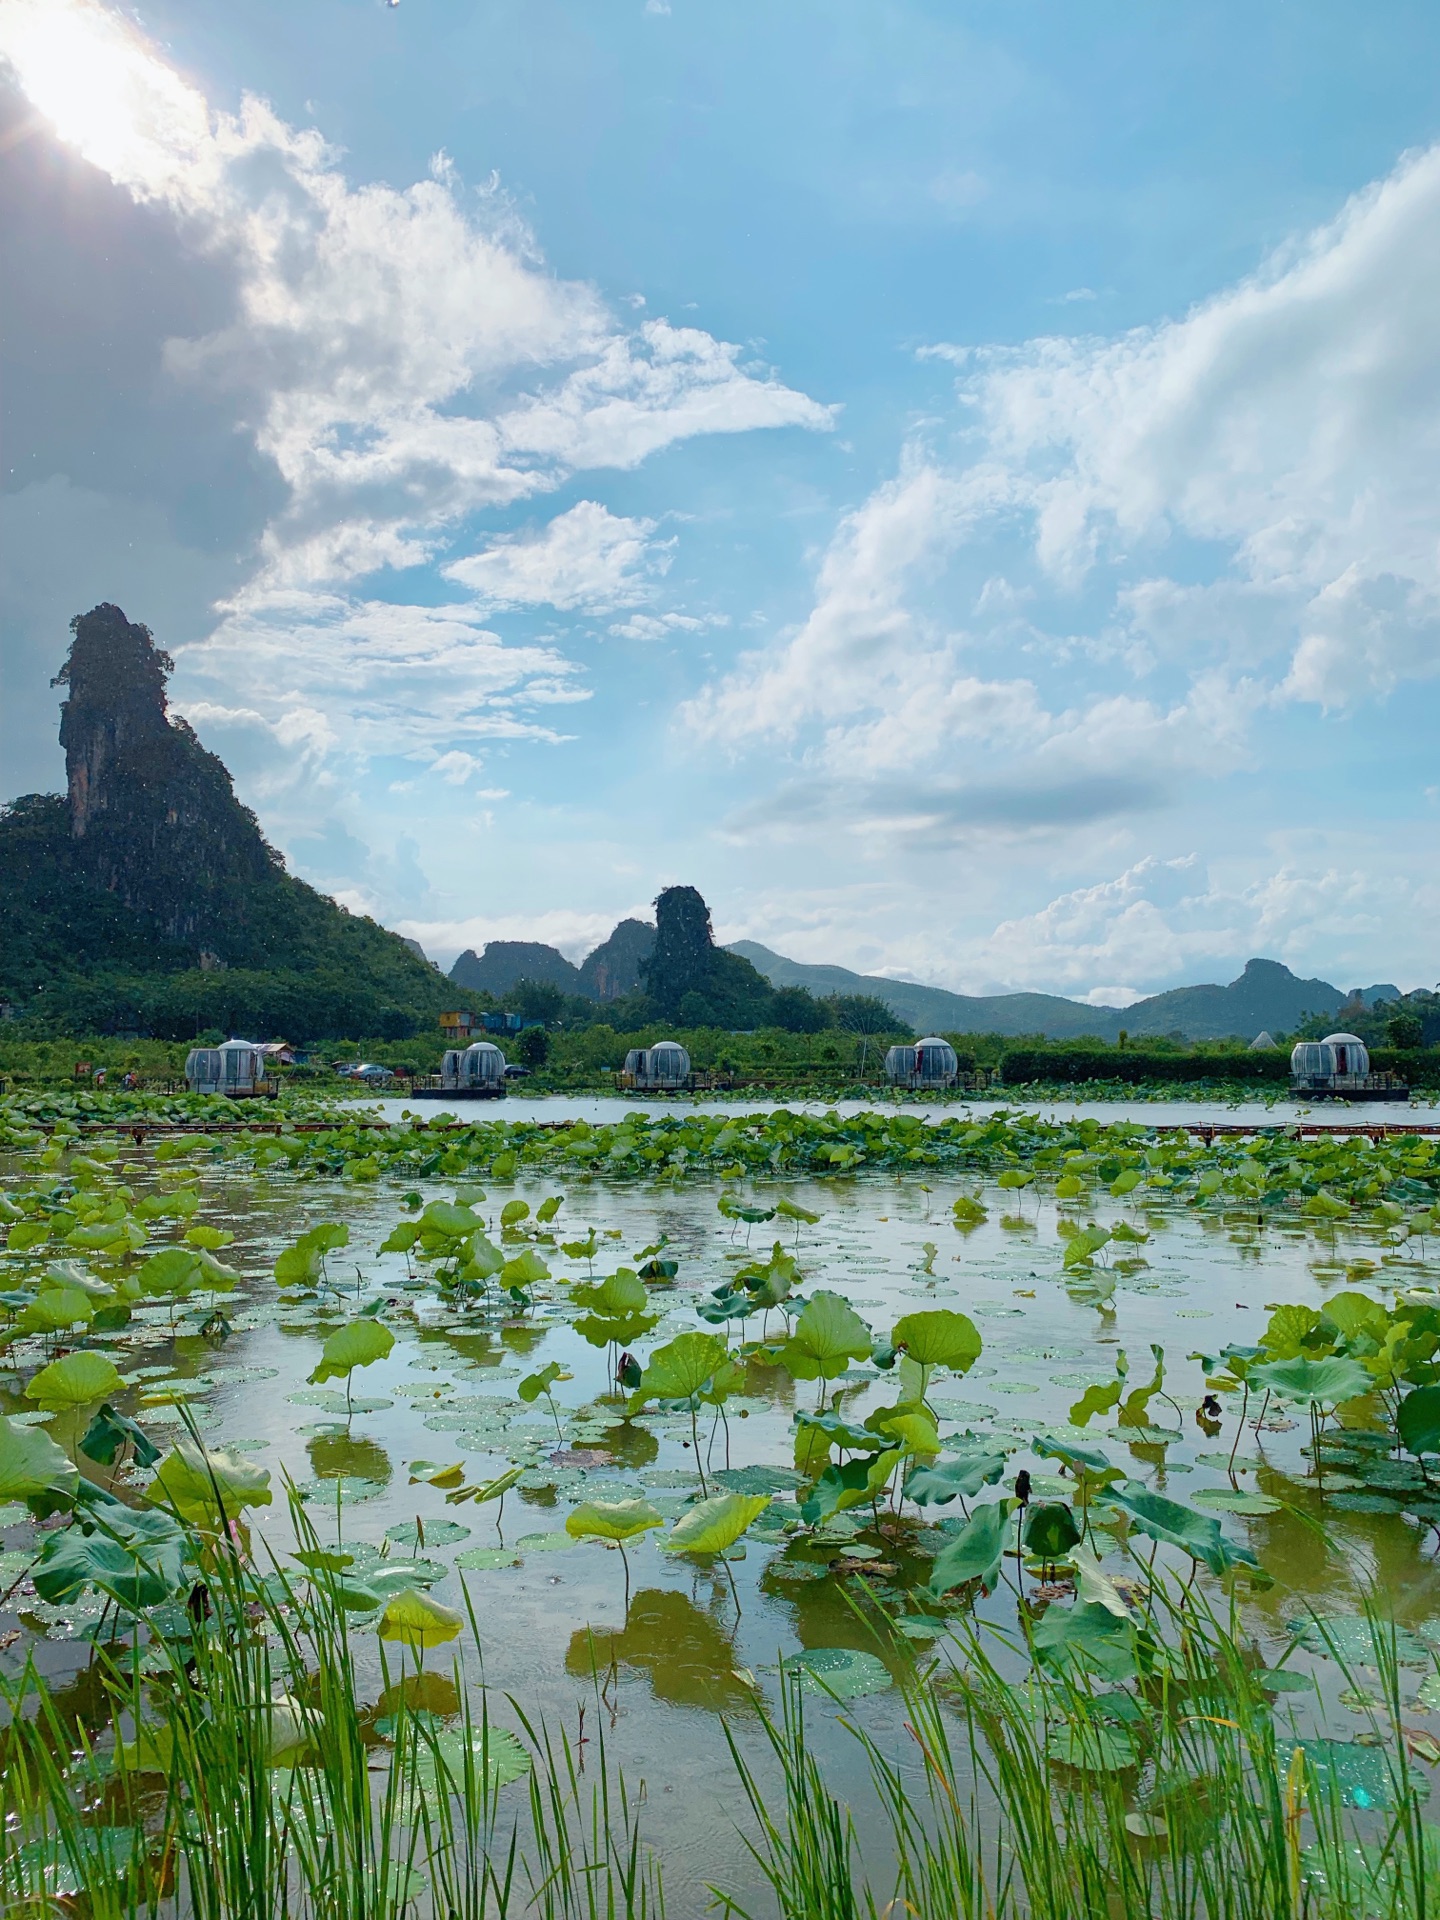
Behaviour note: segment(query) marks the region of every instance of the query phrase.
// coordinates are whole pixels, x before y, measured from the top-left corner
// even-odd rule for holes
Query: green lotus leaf
[[[598,1501],[584,1503],[571,1512],[565,1523],[566,1531],[575,1539],[594,1538],[615,1542],[627,1541],[664,1524],[663,1516],[649,1501],[638,1499],[610,1502]],[[763,1503],[769,1496],[761,1496]]]
[[[47,1494],[68,1494],[73,1492],[79,1480],[77,1469],[49,1434],[38,1428],[16,1425],[0,1414],[0,1501],[32,1498]]]
[[[551,1362],[541,1369],[523,1378],[518,1384],[516,1391],[522,1402],[532,1404],[543,1395],[548,1395],[556,1382],[571,1377],[559,1362]]]
[[[183,1522],[209,1527],[235,1519],[243,1508],[272,1504],[269,1470],[238,1453],[202,1450],[189,1441],[180,1441],[170,1450],[145,1490],[145,1498],[150,1504],[173,1509]]]
[[[937,1596],[973,1580],[978,1581],[988,1593],[997,1585],[1004,1551],[1009,1535],[1007,1524],[1010,1502],[1003,1500],[977,1509],[960,1532],[941,1551],[933,1564],[930,1589]]]
[[[896,1323],[890,1341],[896,1349],[905,1351],[917,1364],[926,1369],[938,1366],[960,1373],[968,1371],[982,1351],[982,1339],[973,1321],[965,1314],[946,1309],[937,1309],[903,1315]]]
[[[138,1424],[106,1402],[99,1409],[87,1427],[79,1443],[80,1451],[99,1464],[112,1466],[119,1454],[127,1445],[132,1448],[135,1462],[142,1467],[150,1467],[160,1458],[160,1452]]]
[[[650,1304],[650,1295],[644,1283],[632,1269],[622,1268],[598,1283],[577,1283],[571,1289],[571,1300],[575,1306],[604,1319],[624,1319],[631,1315],[644,1313]]]
[[[24,1308],[17,1323],[18,1332],[49,1334],[87,1323],[93,1318],[96,1310],[95,1303],[86,1293],[75,1287],[62,1287],[43,1290]]]
[[[913,1470],[905,1482],[905,1495],[921,1505],[945,1505],[958,1498],[970,1499],[976,1496],[983,1486],[996,1484],[1004,1471],[1007,1457],[978,1443],[973,1447],[932,1461]]]
[[[497,1789],[523,1777],[531,1768],[530,1757],[513,1734],[489,1725],[472,1727],[467,1731],[444,1732],[425,1740],[415,1758],[413,1779],[421,1796],[463,1795],[468,1802],[478,1803],[483,1791]]]
[[[1139,1752],[1133,1735],[1123,1726],[1092,1721],[1068,1720],[1053,1729],[1048,1738],[1046,1750],[1050,1759],[1058,1764],[1089,1772],[1116,1772],[1131,1769],[1139,1764]]]
[[[884,1491],[903,1456],[902,1449],[894,1448],[871,1456],[861,1456],[841,1464],[827,1465],[802,1503],[799,1511],[807,1525],[817,1526],[833,1514],[873,1502]]]
[[[418,1223],[421,1229],[453,1240],[466,1240],[483,1229],[484,1221],[468,1208],[441,1201],[433,1201],[425,1207]]]
[[[1027,1512],[1022,1534],[1023,1544],[1033,1556],[1045,1563],[1052,1563],[1068,1554],[1081,1538],[1081,1530],[1069,1505],[1056,1502],[1046,1502],[1031,1506]]]
[[[781,1672],[794,1682],[802,1693],[848,1700],[882,1691],[893,1684],[893,1677],[883,1661],[876,1655],[865,1650],[846,1648],[812,1648],[787,1657],[782,1664]]]
[[[82,1351],[69,1354],[49,1364],[33,1377],[25,1389],[25,1396],[48,1410],[83,1407],[102,1399],[121,1388],[123,1383],[117,1368],[109,1358],[96,1353]]]
[[[1300,1357],[1270,1362],[1251,1369],[1250,1384],[1272,1392],[1285,1401],[1314,1406],[1334,1406],[1370,1393],[1373,1383],[1366,1369],[1355,1359],[1333,1355],[1322,1359]]]
[[[332,1333],[325,1342],[320,1362],[308,1378],[313,1384],[321,1384],[328,1379],[348,1377],[352,1370],[385,1359],[393,1349],[394,1337],[388,1328],[375,1319],[355,1320]]]
[[[1416,1456],[1440,1453],[1440,1386],[1417,1387],[1400,1402],[1396,1425],[1399,1439],[1407,1451]]]
[[[32,1575],[37,1592],[50,1603],[64,1602],[91,1585],[132,1612],[160,1604],[188,1585],[189,1538],[168,1514],[157,1512],[136,1512],[119,1505],[48,1536]]]
[[[767,1494],[748,1495],[731,1493],[711,1497],[690,1507],[678,1521],[662,1544],[667,1551],[713,1554],[725,1551],[737,1541],[769,1503]]]
[[[140,1266],[135,1277],[143,1293],[151,1297],[167,1296],[184,1297],[199,1286],[202,1272],[198,1252],[177,1245],[165,1248],[153,1255]]]
[[[1047,1671],[1092,1674],[1113,1681],[1122,1681],[1136,1674],[1136,1630],[1128,1618],[1122,1618],[1101,1602],[1078,1602],[1074,1606],[1050,1605],[1033,1630],[1032,1642],[1037,1663]]]
[[[649,1356],[636,1397],[640,1401],[651,1399],[683,1400],[699,1393],[729,1352],[723,1336],[688,1331],[658,1349]]]
[[[850,1304],[836,1293],[821,1289],[810,1297],[796,1322],[793,1332],[778,1352],[779,1361],[797,1380],[834,1379],[844,1372],[852,1360],[869,1358],[873,1343],[872,1334]]]
[[[1236,1565],[1257,1567],[1259,1563],[1251,1552],[1225,1538],[1217,1520],[1152,1491],[1141,1482],[1130,1481],[1105,1489],[1100,1497],[1107,1503],[1119,1507],[1128,1514],[1134,1527],[1159,1543],[1173,1546],[1206,1565],[1217,1578]]]
[[[381,1253],[410,1252],[420,1238],[421,1230],[419,1224],[413,1221],[402,1221],[396,1225],[377,1250]]]
[[[414,1652],[422,1652],[430,1647],[442,1645],[458,1637],[464,1626],[463,1616],[415,1588],[408,1588],[390,1598],[383,1612],[379,1627],[379,1637],[384,1640],[398,1641]]]

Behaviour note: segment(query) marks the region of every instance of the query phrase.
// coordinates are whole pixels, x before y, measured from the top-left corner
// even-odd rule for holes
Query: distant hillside
[[[553,985],[570,995],[581,993],[580,971],[554,947],[536,942],[496,940],[486,944],[481,955],[469,948],[460,954],[450,970],[449,979],[464,987],[501,996],[507,994],[522,980]]]
[[[1307,1013],[1329,1014],[1339,1009],[1347,997],[1326,981],[1300,979],[1279,962],[1253,958],[1235,982],[1175,989],[1143,999],[1123,1009],[1096,1008],[1058,996],[1030,993],[972,997],[914,983],[862,975],[841,967],[797,963],[755,942],[739,941],[730,949],[746,958],[776,986],[801,986],[818,995],[862,993],[877,995],[918,1031],[1045,1035],[1057,1039],[1090,1037],[1113,1042],[1122,1028],[1136,1037],[1180,1033],[1191,1040],[1252,1037],[1262,1030],[1282,1031],[1294,1028]],[[1399,997],[1396,989],[1383,985],[1361,990],[1364,1000]]]
[[[365,1036],[404,1038],[432,1026],[455,990],[399,936],[345,909],[288,873],[281,855],[266,843],[253,813],[236,799],[228,770],[166,706],[170,659],[117,607],[104,603],[72,623],[73,645],[58,678],[68,688],[60,729],[67,765],[67,795],[24,795],[0,812],[0,999],[43,1030],[82,1033],[134,1031],[177,1040],[213,1028],[298,1039]]]

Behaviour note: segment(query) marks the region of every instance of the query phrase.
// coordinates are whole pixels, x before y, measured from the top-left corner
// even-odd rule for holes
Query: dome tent
[[[504,1093],[507,1060],[500,1048],[490,1041],[477,1041],[464,1050],[448,1049],[442,1060],[441,1081],[444,1090],[479,1094],[485,1092]]]
[[[256,1043],[232,1037],[217,1048],[193,1048],[186,1057],[185,1076],[191,1092],[232,1097],[247,1097],[266,1091],[265,1079],[267,1058],[265,1051]]]
[[[1249,1051],[1278,1051],[1277,1044],[1268,1030],[1263,1030],[1250,1042]]]
[[[1296,1080],[1315,1081],[1333,1081],[1339,1078],[1363,1078],[1371,1072],[1367,1047],[1357,1036],[1347,1033],[1334,1033],[1319,1041],[1301,1041],[1292,1049],[1291,1062],[1292,1074]]]
[[[642,1091],[682,1090],[687,1084],[690,1072],[690,1058],[685,1048],[675,1041],[661,1041],[648,1048],[632,1050],[627,1054],[621,1082]]]
[[[893,1046],[887,1051],[885,1063],[886,1078],[891,1084],[911,1088],[937,1088],[954,1086],[958,1073],[958,1061],[954,1048],[939,1036],[929,1036],[910,1044]]]

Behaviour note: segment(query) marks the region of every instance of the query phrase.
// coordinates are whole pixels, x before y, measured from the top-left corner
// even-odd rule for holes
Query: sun
[[[210,137],[209,113],[202,95],[179,76],[129,24],[95,0],[0,0],[0,57],[12,67],[28,100],[65,143],[121,184],[144,196],[174,194]]]

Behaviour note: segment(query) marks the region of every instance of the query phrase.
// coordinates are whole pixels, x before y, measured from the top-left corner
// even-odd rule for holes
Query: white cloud
[[[606,940],[621,917],[650,918],[654,912],[648,902],[616,912],[597,912],[563,909],[533,914],[475,915],[446,919],[416,919],[399,921],[397,930],[420,941],[426,952],[448,968],[456,955],[467,948],[480,952],[489,940],[527,940],[552,945],[578,965],[593,948]]]
[[[483,612],[468,603],[423,607],[293,590],[251,596],[230,610],[209,638],[177,650],[184,711],[220,717],[217,704],[202,689],[230,688],[281,737],[299,711],[314,715],[332,749],[355,758],[460,749],[460,743],[487,739],[526,739],[554,743],[563,738],[533,710],[589,698],[572,665],[553,646],[507,644],[482,624]]]
[[[232,596],[219,629],[186,663],[213,676],[203,695],[223,705],[251,704],[273,722],[280,688],[308,689],[351,744],[423,732],[537,734],[516,707],[585,697],[554,650],[507,650],[477,627],[477,607],[403,609],[378,600],[342,598],[351,582],[380,569],[407,569],[440,557],[467,518],[552,491],[581,468],[627,468],[687,436],[785,426],[828,428],[833,414],[699,328],[619,321],[591,286],[557,278],[498,189],[467,197],[448,158],[437,155],[429,177],[403,189],[352,181],[317,131],[292,128],[263,101],[247,96],[236,114],[215,110],[121,14],[97,0],[5,0],[0,9],[0,58],[60,136],[137,200],[168,209],[196,245],[226,262],[238,290],[231,322],[201,337],[169,340],[165,360],[172,376],[231,394],[238,418],[286,483],[287,503],[266,529],[252,583]],[[535,539],[498,541],[453,568],[491,605],[617,608],[632,603],[667,560],[649,522],[622,520],[585,501]]]
[[[1440,421],[1440,340],[1432,321],[1440,296],[1440,147],[1406,158],[1390,176],[1352,199],[1333,222],[1282,250],[1258,273],[1176,321],[1107,340],[1055,338],[1014,349],[955,355],[966,367],[963,394],[974,414],[980,458],[970,477],[992,489],[998,510],[1022,500],[1032,519],[1038,560],[1058,579],[1078,580],[1099,561],[1121,564],[1136,545],[1153,550],[1176,534],[1216,544],[1228,558],[1220,585],[1272,597],[1271,651],[1295,655],[1284,689],[1293,697],[1335,704],[1440,670],[1433,604],[1440,587],[1433,514]]]
[[[623,622],[611,625],[607,630],[611,635],[641,641],[655,641],[672,637],[675,633],[700,632],[707,627],[727,624],[723,617],[701,618],[670,612],[662,615],[635,614]]]
[[[446,577],[470,589],[482,605],[492,606],[549,605],[561,610],[608,611],[647,597],[654,577],[669,565],[670,546],[653,544],[654,521],[615,516],[596,501],[581,502],[537,532],[511,536],[494,542],[486,551],[452,562],[442,569]]]

